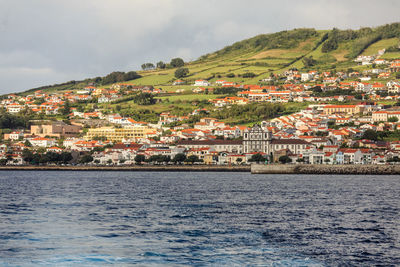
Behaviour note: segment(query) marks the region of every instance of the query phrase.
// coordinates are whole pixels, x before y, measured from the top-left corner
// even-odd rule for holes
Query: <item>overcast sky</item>
[[[162,61],[169,62],[172,57],[181,57],[187,60],[193,60],[206,53],[212,52],[236,41],[259,34],[304,27],[312,27],[318,29],[329,29],[333,27],[358,29],[362,26],[374,26],[399,21],[400,1],[394,0],[338,0],[334,1],[288,0],[272,1],[262,0],[90,0],[0,0],[0,94],[21,91],[39,86],[104,75],[113,71],[139,70],[142,63]]]

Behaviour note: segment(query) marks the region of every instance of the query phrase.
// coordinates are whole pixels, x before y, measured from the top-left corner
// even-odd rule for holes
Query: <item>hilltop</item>
[[[359,55],[376,55],[380,49],[386,49],[386,53],[381,57],[385,59],[400,58],[399,40],[400,34],[400,23],[394,23],[372,28],[362,28],[358,30],[340,30],[335,28],[331,30],[297,29],[269,34],[263,34],[237,42],[222,49],[202,56],[196,61],[185,63],[185,68],[189,69],[189,74],[183,79],[188,84],[192,83],[197,79],[203,79],[213,82],[222,78],[228,81],[236,82],[257,83],[273,74],[278,74],[290,68],[296,68],[300,70],[324,70],[328,69],[345,70],[351,67],[356,70],[363,70],[364,66],[359,66],[352,61]],[[45,86],[27,91],[31,92],[39,89],[47,92],[52,91],[81,89],[91,83],[103,86],[117,82],[125,81],[137,85],[149,85],[161,87],[169,91],[175,78],[176,69],[167,64],[164,69],[156,68],[144,71],[130,72],[133,79],[109,79],[111,75],[93,78],[80,81],[72,81],[57,85]],[[122,72],[115,72],[117,77]]]

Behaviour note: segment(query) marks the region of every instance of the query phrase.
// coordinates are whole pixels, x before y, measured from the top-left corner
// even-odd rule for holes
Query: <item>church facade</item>
[[[263,128],[256,124],[251,128],[245,130],[243,137],[243,153],[261,152],[266,154],[271,155],[278,151],[285,150],[290,150],[291,153],[296,154],[301,154],[307,151],[312,148],[312,144],[303,140],[299,139],[277,139],[273,138],[272,133],[263,129]]]
[[[243,153],[261,152],[269,154],[270,152],[270,144],[272,140],[272,133],[270,132],[264,131],[260,126],[256,124],[252,128],[248,129],[245,130],[243,134]]]

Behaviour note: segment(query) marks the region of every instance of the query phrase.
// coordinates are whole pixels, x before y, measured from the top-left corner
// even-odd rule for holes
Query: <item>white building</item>
[[[194,86],[210,86],[210,83],[206,80],[196,80],[194,84]]]
[[[30,140],[30,142],[33,146],[42,147],[49,147],[54,146],[55,143],[54,140],[47,138],[42,137],[38,137]]]

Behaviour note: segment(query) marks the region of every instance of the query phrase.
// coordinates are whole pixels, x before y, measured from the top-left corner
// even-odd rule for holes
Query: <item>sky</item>
[[[198,59],[201,55],[215,51],[240,40],[260,34],[305,27],[320,29],[331,29],[335,27],[343,29],[356,29],[367,26],[371,27],[399,21],[400,1],[394,0],[329,0],[283,0],[277,1],[259,0],[89,0],[0,0],[0,94],[22,91],[40,86],[105,75],[113,71],[123,71],[140,70],[141,64],[148,62],[169,61],[175,57],[181,57],[186,61]]]

